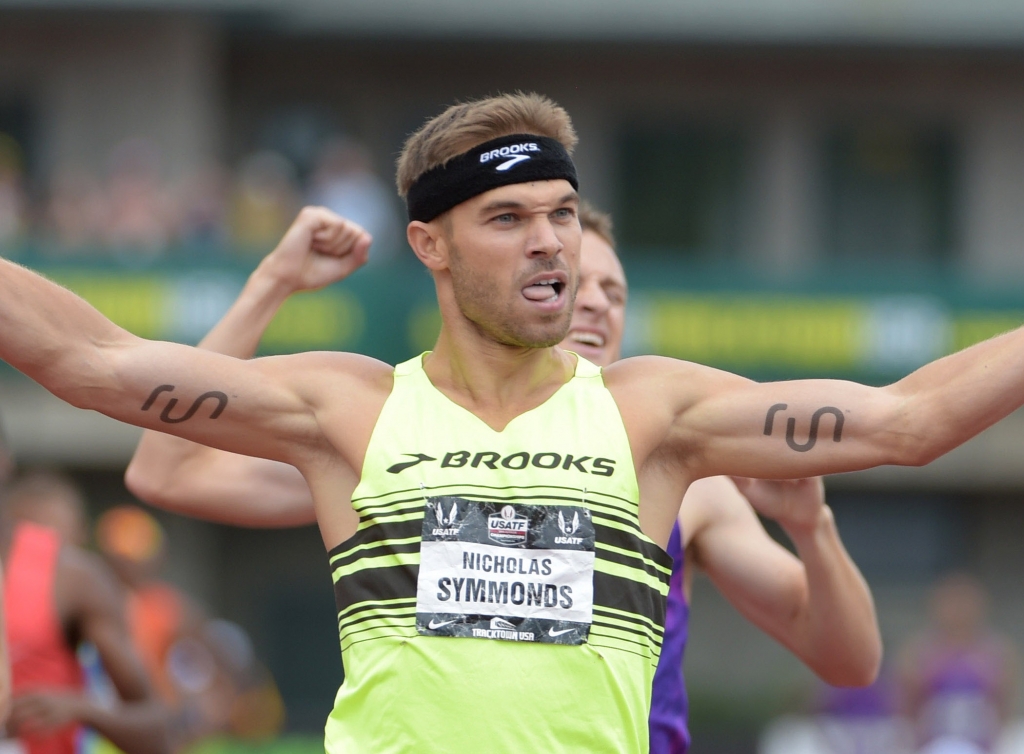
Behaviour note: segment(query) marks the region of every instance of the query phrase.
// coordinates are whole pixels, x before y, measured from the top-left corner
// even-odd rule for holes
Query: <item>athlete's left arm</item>
[[[689,546],[695,562],[742,615],[789,649],[824,681],[833,685],[860,686],[871,684],[877,675],[882,658],[882,643],[870,589],[842,545],[830,508],[825,504],[823,486],[820,478],[782,482],[714,477],[693,484],[683,502],[684,510],[700,510],[698,529],[693,532]],[[799,559],[770,538],[755,514],[755,510],[777,521],[795,545]]]
[[[760,384],[722,371],[671,359],[644,357],[622,361],[605,369],[607,383],[618,399],[622,393],[633,406],[623,411],[627,426],[634,411],[644,424],[664,423],[664,434],[645,440],[652,453],[656,447],[671,448],[690,480],[720,474],[777,479],[798,478],[863,469],[886,464],[921,466],[948,452],[1024,404],[1024,329],[1017,329],[931,363],[891,385],[877,388],[839,380],[803,380]],[[629,434],[639,437],[650,430],[635,426]]]

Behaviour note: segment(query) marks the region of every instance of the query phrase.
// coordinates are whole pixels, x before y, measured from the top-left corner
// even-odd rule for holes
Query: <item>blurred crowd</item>
[[[955,573],[934,585],[929,606],[930,623],[898,652],[896,661],[873,686],[863,689],[818,688],[812,718],[787,717],[770,726],[762,740],[759,754],[1019,754],[1024,751],[1024,726],[1014,721],[1018,673],[1017,652],[1008,639],[992,629],[987,618],[988,596],[979,582],[967,574]]]
[[[35,186],[26,172],[24,151],[14,138],[0,131],[0,254],[10,254],[27,248],[45,256],[109,258],[138,266],[168,255],[264,254],[275,244],[303,204],[323,205],[364,226],[374,236],[375,261],[393,257],[405,233],[392,184],[376,173],[370,153],[363,144],[341,135],[323,139],[310,166],[303,170],[279,151],[261,150],[248,155],[232,169],[222,164],[208,164],[171,181],[167,164],[154,142],[143,138],[130,139],[116,146],[105,159],[102,172],[71,165],[56,165],[44,186]]]
[[[251,639],[241,625],[211,616],[180,589],[160,577],[171,543],[159,520],[135,504],[114,505],[90,522],[82,492],[70,478],[53,470],[15,470],[0,428],[0,553],[3,559],[4,643],[11,667],[11,678],[0,678],[0,696],[14,698],[5,728],[0,717],[0,750],[42,754],[72,750],[86,754],[114,754],[123,749],[158,754],[192,750],[199,745],[234,741],[251,746],[277,738],[285,724],[285,708],[272,675],[258,658]],[[86,579],[75,577],[75,564],[85,564]],[[67,606],[88,593],[82,609]],[[23,747],[10,748],[15,738]]]

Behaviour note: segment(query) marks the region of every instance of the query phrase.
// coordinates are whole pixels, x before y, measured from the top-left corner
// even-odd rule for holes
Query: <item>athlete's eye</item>
[[[556,210],[554,214],[556,218],[565,220],[572,219],[575,215],[574,209],[569,208],[561,208]]]
[[[494,220],[502,224],[510,224],[514,222],[518,218],[512,213],[505,213],[495,217]]]
[[[606,295],[610,303],[617,305],[623,305],[626,299],[625,294],[622,290],[617,287],[606,288]]]

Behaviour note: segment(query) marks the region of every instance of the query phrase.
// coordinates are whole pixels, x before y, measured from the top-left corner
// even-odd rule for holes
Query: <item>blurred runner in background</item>
[[[6,436],[3,423],[2,416],[0,416],[0,491],[1,491],[11,475],[14,469],[14,460]]]
[[[0,514],[0,551],[4,564],[4,606],[11,657],[14,703],[7,730],[29,754],[71,754],[76,751],[83,725],[91,727],[128,754],[165,754],[168,750],[165,710],[156,698],[128,635],[122,596],[116,581],[103,562],[80,547],[86,538],[84,507],[79,491],[67,480],[54,474],[36,472],[19,479],[7,490]],[[83,641],[94,645],[118,693],[115,706],[106,706],[88,694],[75,650]]]
[[[714,477],[694,482],[686,494],[667,550],[674,560],[662,652],[654,682],[651,718],[651,751],[655,754],[680,754],[688,749],[687,700],[682,671],[693,572],[703,569],[726,598],[749,620],[788,648],[821,677],[832,684],[865,685],[874,679],[881,656],[881,643],[869,588],[842,546],[819,479],[779,482]],[[226,453],[155,432],[146,432],[126,476],[129,487],[141,498],[167,510],[233,524],[270,527],[314,523],[313,501],[302,477],[292,466]],[[578,214],[584,231],[580,262],[580,283],[571,326],[562,346],[603,367],[619,359],[624,330],[627,282],[615,251],[610,217],[583,204]],[[240,299],[200,346],[241,358],[251,357],[278,307],[293,292],[323,287],[350,274],[360,265],[348,257],[334,259],[287,249],[270,254],[252,275]],[[773,541],[760,523],[754,510],[778,522],[794,542],[802,561]]]
[[[12,690],[10,662],[7,637],[5,610],[3,603],[3,591],[0,587],[0,729],[5,724],[10,711]],[[14,469],[13,456],[9,447],[3,425],[2,416],[0,416],[0,505],[3,504],[6,485]],[[0,567],[0,585],[3,580],[3,569]]]
[[[167,540],[164,530],[154,517],[137,506],[121,505],[106,511],[97,522],[96,537],[98,546],[128,591],[128,619],[132,637],[164,702],[172,709],[171,730],[175,751],[212,736],[231,732],[247,739],[276,736],[283,724],[284,710],[272,678],[257,662],[250,641],[241,628],[223,621],[208,621],[202,611],[180,590],[158,578],[166,555]]]
[[[914,724],[921,751],[926,754],[983,754],[993,751],[1000,734],[1012,711],[1018,671],[1018,655],[1007,639],[991,630],[987,621],[988,597],[980,583],[968,575],[958,573],[947,577],[934,588],[930,604],[930,625],[922,636],[908,646],[901,658],[901,678],[907,715]]]

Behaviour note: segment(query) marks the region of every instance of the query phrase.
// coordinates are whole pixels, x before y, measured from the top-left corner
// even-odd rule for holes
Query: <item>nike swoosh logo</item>
[[[433,619],[428,623],[428,630],[434,630],[454,623],[458,620],[437,621]]]
[[[569,628],[567,629],[559,630],[557,631],[553,629],[549,629],[548,633],[552,638],[557,637],[566,634],[576,629],[572,628]]]
[[[497,166],[495,170],[504,172],[508,170],[519,163],[530,159],[530,155],[517,155]]]

